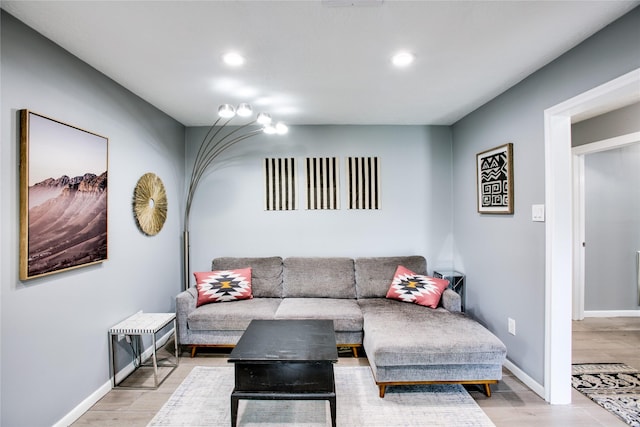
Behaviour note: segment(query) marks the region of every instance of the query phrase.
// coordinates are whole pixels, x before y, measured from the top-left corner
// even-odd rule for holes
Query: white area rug
[[[435,385],[388,387],[384,398],[378,398],[378,390],[369,367],[336,367],[335,372],[337,403],[337,427],[395,427],[427,426],[458,427],[471,426],[476,427],[495,426],[461,385]],[[230,395],[234,386],[234,367],[195,367],[153,419],[148,426],[230,426]],[[278,426],[323,427],[332,425],[328,401],[280,401],[240,400],[238,415],[238,427],[273,427]]]

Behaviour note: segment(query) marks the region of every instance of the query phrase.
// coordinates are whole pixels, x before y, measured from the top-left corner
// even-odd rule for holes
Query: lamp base
[[[189,231],[185,230],[183,233],[183,291],[189,289],[190,277],[189,273],[190,271],[190,259]]]

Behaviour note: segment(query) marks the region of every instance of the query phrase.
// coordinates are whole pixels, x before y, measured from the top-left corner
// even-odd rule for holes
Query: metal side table
[[[141,312],[133,315],[110,328],[108,332],[109,336],[109,344],[111,372],[113,376],[113,387],[132,388],[157,389],[162,382],[172,373],[178,365],[178,346],[177,342],[175,313],[143,313]],[[122,335],[129,336],[135,348],[137,368],[144,367],[153,367],[154,377],[154,385],[150,387],[148,386],[130,386],[120,385],[124,380],[130,376],[133,372],[119,382],[116,382],[116,367],[114,349],[114,339]],[[156,334],[170,323],[173,323],[173,335],[175,346],[175,361],[171,363],[168,359],[163,363],[158,364]],[[142,358],[142,336],[150,334],[152,341],[152,345],[151,364],[143,363]],[[158,367],[170,367],[172,368],[166,376],[160,381],[158,377]]]
[[[454,270],[449,270],[439,269],[433,271],[433,276],[437,278],[441,278],[449,280],[449,289],[453,290],[459,294],[461,298],[461,308],[464,313],[465,307],[465,274]]]

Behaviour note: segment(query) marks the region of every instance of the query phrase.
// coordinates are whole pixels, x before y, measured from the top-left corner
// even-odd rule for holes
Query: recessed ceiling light
[[[397,67],[405,67],[409,66],[413,62],[415,58],[414,55],[408,52],[399,52],[392,57],[392,63]]]
[[[230,52],[223,55],[223,60],[227,65],[234,66],[240,66],[244,64],[245,63],[245,59],[243,56],[236,52]]]

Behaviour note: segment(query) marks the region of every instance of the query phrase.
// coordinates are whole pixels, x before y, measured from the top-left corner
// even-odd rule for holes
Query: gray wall
[[[640,131],[640,103],[636,103],[630,105],[572,125],[572,146],[577,146],[599,141],[631,133]]]
[[[209,270],[212,257],[227,255],[279,256],[360,256],[417,254],[426,255],[430,270],[437,267],[450,267],[452,259],[451,182],[451,136],[449,127],[433,126],[293,126],[285,137],[261,135],[233,147],[217,160],[217,165],[202,183],[194,199],[191,218],[191,271]],[[298,162],[300,196],[304,198],[304,157],[334,157],[340,159],[341,210],[306,210],[302,200],[296,211],[264,211],[262,161],[266,157],[296,157]],[[344,172],[346,156],[378,156],[381,161],[381,210],[347,210]],[[187,134],[188,151],[193,155],[205,132],[204,128],[189,128]]]
[[[180,288],[180,209],[184,180],[184,127],[6,14],[2,11],[1,32],[1,154],[0,158],[1,212],[1,394],[2,414],[0,424],[7,426],[44,426],[53,424],[109,381],[107,331],[110,326],[139,310],[165,312],[174,310],[174,299]],[[25,108],[109,137],[108,225],[109,241],[109,260],[101,264],[23,282],[18,279],[19,205],[18,157],[19,153],[17,111]],[[156,237],[146,237],[137,230],[131,211],[132,192],[139,177],[146,172],[154,172],[164,181],[169,201],[168,219],[163,229]]]
[[[640,193],[636,185],[640,180],[640,143],[633,146],[585,155],[585,228],[587,245],[585,252],[585,309],[598,311],[621,310],[638,310],[638,303],[636,269],[636,251],[640,250],[640,219],[637,214],[640,209]],[[572,125],[572,146],[578,146],[640,131],[640,103],[636,103]]]
[[[544,356],[545,270],[545,223],[531,222],[531,205],[544,203],[545,194],[544,169],[544,110],[599,85],[640,67],[640,7],[631,12],[457,123],[453,127],[453,147],[454,241],[456,265],[467,274],[467,306],[472,315],[476,316],[502,339],[508,347],[508,358],[534,380],[543,385]],[[515,214],[511,215],[481,215],[476,212],[475,154],[507,142],[514,143]],[[516,319],[517,336],[507,334],[507,317]]]
[[[640,192],[638,188],[640,181],[640,143],[631,146],[585,155],[585,240],[587,244],[585,251],[585,310],[636,310],[640,308],[638,301],[636,252],[640,250]]]

